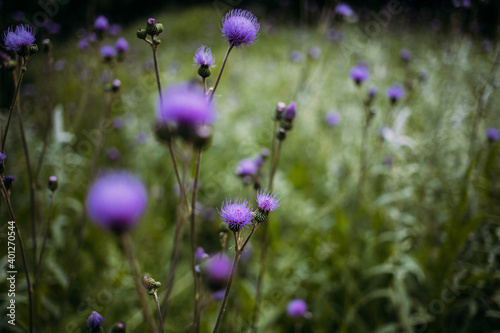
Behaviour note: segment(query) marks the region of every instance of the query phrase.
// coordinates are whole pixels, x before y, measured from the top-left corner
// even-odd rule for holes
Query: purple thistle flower
[[[97,18],[94,23],[94,28],[95,30],[100,32],[107,31],[109,28],[109,23],[106,17],[102,16],[97,17]]]
[[[271,192],[271,189],[266,192],[267,191],[262,189],[257,192],[257,196],[256,200],[258,204],[258,208],[262,211],[267,212],[267,213],[275,210],[280,207],[280,200],[275,193]]]
[[[105,45],[101,47],[100,53],[102,57],[108,60],[109,60],[115,56],[116,55],[116,51],[115,50],[112,46],[108,45]]]
[[[90,217],[102,227],[117,233],[126,232],[136,225],[139,219],[145,210],[147,205],[147,195],[145,187],[139,179],[127,172],[123,171],[110,173],[99,178],[94,183],[89,189],[86,200],[86,208]]]
[[[153,18],[149,18],[148,20],[148,24],[152,25],[156,23],[156,20]]]
[[[400,51],[400,55],[401,59],[405,62],[409,62],[411,59],[411,52],[407,49],[405,48]]]
[[[309,51],[309,56],[313,59],[318,59],[320,57],[321,53],[321,49],[318,47],[311,47],[311,49]]]
[[[304,60],[304,56],[302,52],[298,50],[296,50],[291,53],[290,57],[293,63],[294,62],[299,63],[303,61]]]
[[[341,116],[338,112],[334,111],[329,111],[331,112],[328,112],[325,118],[327,124],[333,127],[338,126],[341,120]]]
[[[374,99],[377,93],[377,88],[375,86],[371,86],[369,90],[368,95],[369,99]]]
[[[389,98],[392,104],[394,104],[397,100],[401,99],[404,95],[404,91],[402,87],[400,85],[396,84],[387,89],[387,95]]]
[[[490,143],[493,143],[499,140],[500,138],[500,133],[498,129],[494,128],[488,128],[487,131],[487,138]]]
[[[214,64],[215,60],[211,50],[210,47],[204,46],[206,45],[201,45],[197,50],[195,55],[193,58],[194,63],[199,66],[203,66],[214,67]]]
[[[295,102],[291,102],[285,109],[283,113],[283,118],[286,120],[291,121],[295,118],[296,114],[296,104]]]
[[[84,51],[88,49],[89,47],[88,39],[86,37],[82,38],[78,43],[78,46],[79,50]]]
[[[4,33],[3,39],[4,41],[4,48],[9,51],[18,52],[23,48],[30,47],[34,45],[35,39],[34,34],[32,28],[28,25],[17,25],[14,31],[10,26]]]
[[[252,177],[256,174],[258,167],[253,159],[248,158],[244,158],[246,159],[241,160],[238,165],[236,169],[236,174],[240,177],[248,177],[248,176]]]
[[[87,326],[94,330],[100,329],[99,328],[102,326],[103,322],[103,318],[100,314],[95,311],[93,311],[91,315],[88,318],[87,322]]]
[[[296,318],[305,316],[307,309],[307,304],[301,299],[297,299],[290,302],[287,307],[287,312],[289,316],[294,317]]]
[[[231,259],[226,255],[222,253],[221,254],[217,253],[207,260],[204,266],[206,274],[209,280],[213,286],[218,285],[224,285],[226,281],[229,277],[231,273],[232,263]]]
[[[4,159],[5,161],[6,155],[1,152],[0,153],[0,164],[3,164]]]
[[[208,254],[207,255],[202,247],[198,247],[196,252],[195,255],[195,259],[197,262],[201,261],[201,260],[209,257]]]
[[[257,21],[257,18],[249,11],[239,9],[232,10],[227,13],[223,21],[221,30],[223,34],[222,35],[232,46],[241,47],[242,43],[247,46],[254,44],[258,36],[260,25]]]
[[[351,78],[358,86],[369,78],[369,73],[367,67],[363,65],[357,65],[350,70],[350,76]]]
[[[240,231],[242,228],[251,224],[253,219],[251,210],[248,206],[248,201],[245,199],[239,200],[241,199],[237,198],[233,202],[232,200],[224,202],[219,213],[223,220],[228,226],[231,231],[235,232]]]
[[[163,94],[163,104],[159,106],[157,114],[157,120],[161,123],[176,123],[180,125],[189,127],[204,124],[211,124],[215,119],[215,112],[213,104],[208,101],[202,89],[195,85],[185,83],[172,86],[166,89]]]
[[[3,176],[3,181],[6,188],[8,191],[13,185],[14,180],[15,182],[16,177],[12,175],[7,175]]]
[[[351,7],[348,5],[344,3],[339,3],[336,8],[335,11],[337,14],[345,16],[352,16],[354,13]]]
[[[115,45],[115,48],[118,53],[126,53],[129,49],[129,45],[127,41],[124,37],[122,37],[118,39]]]

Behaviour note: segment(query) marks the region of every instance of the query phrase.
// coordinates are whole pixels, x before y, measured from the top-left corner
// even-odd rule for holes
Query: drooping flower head
[[[124,37],[120,37],[115,44],[115,48],[118,53],[124,53],[128,52],[129,49],[129,45],[127,41]]]
[[[301,299],[295,299],[288,304],[287,308],[287,312],[289,316],[297,318],[298,317],[302,317],[306,314],[307,308],[307,304]]]
[[[89,189],[86,200],[86,208],[89,215],[97,224],[104,228],[117,233],[126,232],[136,225],[146,208],[147,204],[147,195],[145,187],[139,179],[127,172],[122,171],[107,174],[97,179]]]
[[[493,143],[499,140],[500,138],[500,133],[498,129],[494,128],[488,128],[487,131],[487,138],[490,143]]]
[[[329,111],[331,112],[328,112],[325,118],[326,121],[328,125],[333,127],[338,126],[341,120],[341,116],[338,112],[334,111]]]
[[[233,9],[227,13],[222,23],[222,35],[232,46],[241,47],[242,43],[247,46],[254,44],[258,36],[260,27],[256,17],[249,11],[238,9]]]
[[[17,52],[18,53],[35,45],[34,43],[35,41],[34,33],[32,29],[29,25],[19,25],[14,29],[10,27],[4,32],[3,40],[4,42],[4,48],[9,51]]]
[[[367,67],[363,65],[357,65],[351,69],[350,72],[350,76],[353,81],[359,86],[360,85],[369,78],[369,73]]]
[[[396,84],[387,89],[387,95],[389,98],[392,104],[394,104],[397,100],[401,99],[404,95],[404,91],[402,87],[400,85]]]
[[[166,89],[163,94],[163,104],[159,106],[157,116],[157,121],[164,124],[169,123],[174,123],[181,126],[193,127],[198,125],[207,124],[211,124],[215,119],[215,112],[213,104],[208,101],[202,89],[195,85],[187,83],[172,86]]]
[[[100,314],[95,311],[93,311],[91,315],[88,318],[87,322],[87,326],[94,330],[99,330],[103,323],[103,318]]]
[[[102,16],[97,17],[97,18],[94,23],[94,29],[99,32],[107,31],[109,28],[109,23],[106,17]]]
[[[247,226],[251,224],[253,219],[251,210],[248,206],[248,201],[245,199],[241,199],[237,198],[229,201],[226,200],[222,205],[221,210],[219,213],[223,220],[228,226],[231,231],[236,232]]]
[[[257,201],[259,210],[263,211],[268,213],[277,209],[280,205],[280,200],[275,193],[273,193],[269,190],[266,189],[262,190],[262,189],[257,192],[257,196],[256,201]]]
[[[214,67],[214,64],[215,60],[211,50],[210,47],[204,46],[206,45],[201,45],[197,50],[194,57],[193,58],[194,63],[199,66],[203,66]]]

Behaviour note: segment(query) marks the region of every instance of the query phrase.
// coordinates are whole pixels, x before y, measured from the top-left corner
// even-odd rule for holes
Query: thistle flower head
[[[100,314],[95,311],[93,311],[91,315],[88,318],[87,322],[87,326],[94,330],[100,329],[99,328],[102,326],[103,322],[103,318]]]
[[[5,186],[7,190],[11,189],[16,178],[12,175],[6,175],[2,177],[4,178],[3,179],[4,185]]]
[[[362,65],[357,65],[350,70],[350,76],[353,81],[358,85],[359,85],[365,81],[369,78],[369,73],[367,67]]]
[[[102,57],[106,59],[110,59],[114,57],[116,54],[115,48],[109,45],[105,45],[101,47],[100,53]]]
[[[345,16],[352,16],[354,12],[350,6],[344,3],[339,3],[336,8],[335,11],[337,14]]]
[[[215,119],[215,112],[213,104],[208,101],[202,89],[195,85],[185,83],[169,87],[164,92],[163,104],[160,103],[157,114],[157,119],[159,123],[175,123],[179,125],[191,127],[203,124],[211,124]]]
[[[97,17],[97,18],[94,23],[94,29],[101,32],[106,31],[109,29],[109,23],[106,17],[102,16]]]
[[[288,304],[287,308],[287,312],[289,316],[294,317],[302,317],[306,314],[307,308],[307,304],[301,299],[295,299]]]
[[[206,261],[205,271],[209,279],[219,281],[224,281],[229,278],[231,271],[232,264],[231,260],[227,255],[223,254],[216,254]]]
[[[241,199],[237,198],[233,200],[228,201],[226,200],[222,205],[221,210],[219,213],[223,220],[228,226],[231,231],[236,232],[242,229],[242,228],[251,224],[253,219],[251,210],[248,206],[248,201],[245,199]]]
[[[333,127],[338,126],[341,120],[341,116],[338,112],[334,111],[329,111],[331,112],[328,112],[325,118],[326,121],[328,125]]]
[[[249,11],[238,9],[233,9],[227,13],[222,23],[222,35],[232,46],[241,47],[242,43],[247,46],[254,44],[258,36],[260,25],[257,21],[257,18]]]
[[[289,121],[291,121],[295,118],[296,114],[296,104],[295,102],[291,102],[284,110],[283,114],[283,118]]]
[[[493,143],[499,140],[500,138],[500,133],[498,129],[494,128],[488,128],[487,131],[487,138],[490,143]]]
[[[201,45],[197,50],[195,55],[193,58],[194,63],[199,66],[203,66],[214,67],[214,63],[215,61],[214,57],[210,48],[204,45]]]
[[[127,172],[122,171],[107,174],[96,180],[89,190],[86,199],[86,208],[89,215],[97,224],[104,228],[117,233],[126,232],[136,225],[145,210],[147,203],[147,195],[145,187],[139,179]]]
[[[252,177],[256,174],[258,167],[254,160],[249,158],[244,158],[246,159],[241,160],[238,165],[236,169],[236,174],[240,177],[245,177],[249,176]]]
[[[258,208],[262,211],[266,212],[270,212],[276,210],[280,205],[280,200],[275,193],[272,193],[271,190],[264,189],[263,191],[262,189],[257,192],[257,196],[256,200],[258,204]]]
[[[115,48],[118,53],[126,53],[129,49],[129,45],[127,41],[124,37],[122,37],[118,39],[115,45]]]
[[[29,25],[19,25],[14,29],[10,27],[4,33],[3,39],[4,43],[4,48],[9,51],[20,52],[24,48],[28,48],[34,45],[35,40],[34,33],[32,29]]]
[[[387,89],[387,95],[392,103],[394,103],[398,100],[402,98],[404,95],[404,91],[402,87],[400,85],[396,84]]]

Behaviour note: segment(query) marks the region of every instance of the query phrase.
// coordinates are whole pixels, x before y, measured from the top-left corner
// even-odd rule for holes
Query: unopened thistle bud
[[[143,276],[142,281],[142,283],[145,289],[149,290],[154,288],[155,286],[156,281],[152,278],[148,276]]]
[[[43,50],[45,53],[49,53],[52,48],[52,44],[50,40],[51,39],[44,39],[42,42],[42,46]]]
[[[278,102],[276,109],[275,116],[274,120],[279,121],[282,119],[282,115],[285,108],[286,108],[286,104],[283,102]]]
[[[56,176],[50,176],[49,179],[48,184],[48,188],[49,188],[51,192],[55,192],[58,187],[58,180]]]
[[[286,136],[286,132],[285,128],[280,128],[279,132],[277,134],[277,139],[281,141],[284,140],[285,140]]]
[[[126,324],[123,322],[119,322],[115,324],[111,330],[111,333],[126,333]]]
[[[138,29],[136,33],[137,37],[137,38],[141,39],[145,39],[147,36],[148,35],[145,29]]]
[[[29,54],[30,56],[38,52],[38,50],[39,50],[37,45],[35,44],[36,45],[32,45],[29,49]]]
[[[151,36],[155,36],[159,34],[159,30],[155,19],[151,18],[149,18],[146,27],[146,33]]]

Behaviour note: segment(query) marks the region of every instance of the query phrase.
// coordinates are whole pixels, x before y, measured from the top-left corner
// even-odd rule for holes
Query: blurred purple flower
[[[54,64],[54,71],[58,72],[63,70],[65,68],[66,64],[66,60],[64,59],[58,59]]]
[[[328,38],[332,41],[337,41],[342,37],[342,33],[335,29],[335,28],[331,28],[327,30],[326,34]]]
[[[102,16],[97,17],[97,18],[94,23],[94,28],[95,30],[100,32],[107,31],[109,28],[109,23],[106,17]]]
[[[201,260],[209,257],[208,254],[207,255],[202,247],[198,247],[195,254],[195,259],[197,262],[201,261]]]
[[[320,57],[321,53],[321,49],[318,47],[311,47],[311,49],[309,51],[309,56],[313,59],[318,59]]]
[[[487,138],[490,143],[493,143],[499,140],[500,138],[500,133],[498,129],[490,127],[490,128],[487,129]]]
[[[287,308],[287,312],[289,316],[299,318],[297,317],[302,317],[306,314],[307,308],[307,304],[301,299],[295,299],[288,304]]]
[[[279,208],[280,206],[280,200],[275,193],[274,193],[270,191],[272,190],[262,189],[257,192],[257,196],[256,200],[258,204],[258,208],[262,211],[267,212],[267,213],[275,210]]]
[[[259,33],[260,25],[257,21],[257,18],[249,11],[238,9],[233,9],[227,13],[222,23],[222,35],[232,46],[241,47],[242,44],[248,46],[255,43]]]
[[[303,61],[304,60],[304,56],[302,52],[297,50],[296,50],[291,53],[290,57],[292,61],[298,63]]]
[[[93,311],[91,315],[88,318],[87,322],[87,326],[94,330],[100,329],[103,323],[103,318],[100,314],[95,311]]]
[[[122,29],[123,28],[119,25],[117,24],[113,24],[109,26],[108,32],[111,36],[115,36],[121,33]]]
[[[124,37],[122,37],[118,39],[115,45],[115,48],[118,53],[124,53],[128,52],[129,48],[129,45],[127,41]]]
[[[214,64],[215,60],[211,50],[210,47],[204,46],[206,45],[201,45],[197,50],[194,57],[193,58],[194,63],[199,66],[203,66],[214,67]]]
[[[121,171],[107,174],[99,178],[93,183],[88,191],[86,201],[86,210],[92,220],[102,227],[116,233],[126,232],[136,225],[147,207],[147,195],[145,187],[140,180],[128,172]]]
[[[51,19],[49,18],[46,22],[45,26],[44,26],[47,31],[49,35],[54,35],[59,34],[59,33],[61,30],[61,26],[60,24],[55,22]]]
[[[113,161],[118,159],[120,156],[119,150],[115,147],[112,147],[108,149],[107,154],[108,158]]]
[[[339,3],[336,8],[335,11],[337,14],[345,16],[352,16],[354,13],[351,7],[348,5],[344,3]]]
[[[108,60],[114,57],[116,54],[115,48],[109,45],[105,45],[101,47],[100,53],[102,57]]]
[[[22,49],[26,47],[30,47],[34,45],[35,39],[33,29],[28,25],[19,25],[14,29],[10,27],[4,32],[3,41],[4,39],[4,48],[9,51],[18,52]]]
[[[121,129],[123,127],[124,123],[124,119],[120,117],[117,117],[113,119],[113,127],[116,129]]]
[[[249,158],[244,158],[246,159],[241,160],[238,165],[236,169],[236,174],[240,177],[249,177],[247,176],[253,177],[256,173],[258,168],[254,160]]]
[[[5,161],[6,155],[1,152],[0,153],[0,165],[3,164],[4,159]]]
[[[223,290],[216,291],[212,293],[212,296],[215,301],[219,301],[223,300],[225,293],[226,290],[225,289],[221,289]]]
[[[172,86],[166,89],[163,94],[163,104],[159,106],[157,114],[157,120],[162,123],[176,123],[185,126],[193,126],[212,123],[215,119],[215,112],[213,104],[208,101],[202,89],[195,85],[187,83]]]
[[[213,281],[225,282],[229,277],[231,273],[232,263],[231,259],[226,255],[222,253],[217,253],[208,259],[205,267],[205,271],[209,279]]]
[[[285,109],[283,112],[283,117],[285,120],[292,121],[296,116],[296,104],[295,102],[291,102]]]
[[[404,48],[400,51],[400,56],[403,61],[405,62],[409,62],[411,59],[411,53],[408,49]]]
[[[251,224],[253,219],[251,210],[248,206],[248,201],[244,199],[235,198],[233,203],[232,199],[231,201],[226,200],[222,205],[221,210],[219,213],[223,220],[233,232],[236,232],[247,226]]]
[[[147,133],[143,131],[142,131],[138,133],[136,137],[136,141],[141,144],[146,142],[147,140]]]
[[[367,67],[363,65],[358,64],[350,70],[350,74],[349,74],[351,78],[358,86],[369,78],[369,73]]]
[[[333,127],[337,126],[339,125],[341,120],[341,116],[338,112],[334,111],[329,111],[331,112],[328,112],[325,118],[327,124]]]
[[[80,39],[78,43],[78,46],[79,50],[84,51],[88,49],[89,47],[88,39],[85,37],[81,39]]]
[[[492,49],[492,45],[490,41],[486,40],[484,40],[481,45],[482,45],[483,50],[488,53],[491,52]]]
[[[403,88],[399,85],[398,84],[394,84],[394,85],[388,88],[387,91],[387,95],[389,98],[392,104],[393,104],[404,96],[404,92]]]

